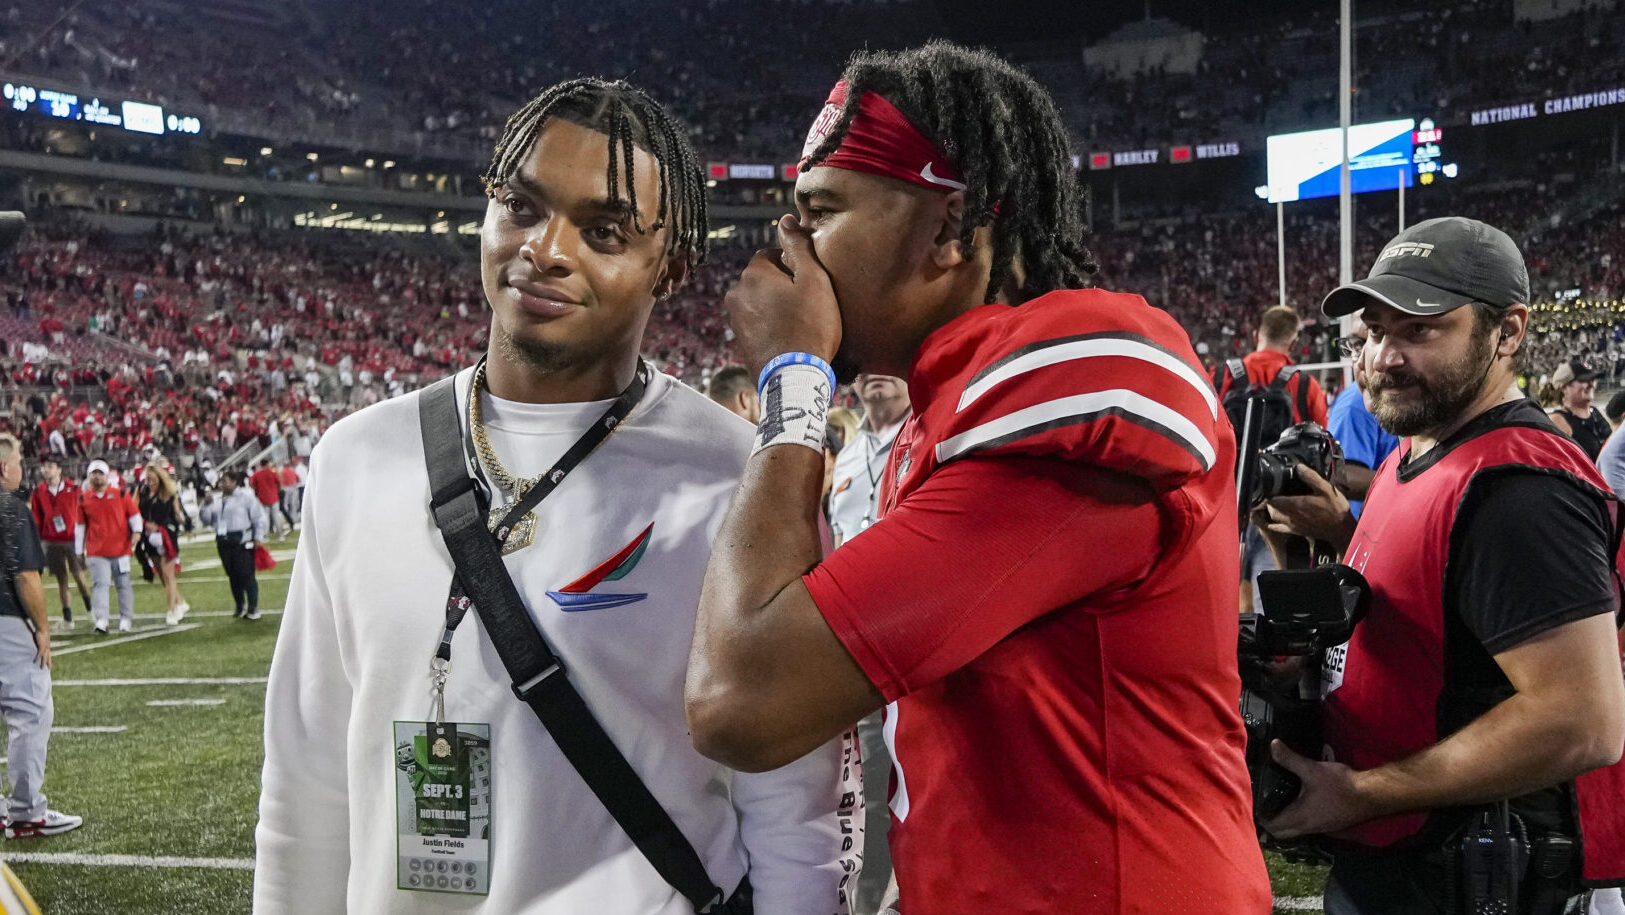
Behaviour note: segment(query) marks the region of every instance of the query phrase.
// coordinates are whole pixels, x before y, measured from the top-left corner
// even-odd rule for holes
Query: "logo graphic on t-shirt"
[[[588,593],[605,581],[617,581],[627,576],[640,562],[646,550],[653,528],[652,523],[618,552],[577,580],[558,591],[549,591],[548,595],[567,613],[622,606],[640,601],[647,597],[647,593]]]

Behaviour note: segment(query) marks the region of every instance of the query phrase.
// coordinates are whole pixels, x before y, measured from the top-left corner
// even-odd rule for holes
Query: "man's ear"
[[[657,300],[662,300],[668,297],[685,282],[689,272],[690,266],[688,255],[684,254],[675,254],[666,258],[661,274],[654,287],[653,292]]]
[[[969,250],[961,238],[965,213],[965,193],[959,189],[942,196],[935,213],[938,222],[936,235],[933,239],[931,255],[934,265],[942,270],[950,270],[973,258],[974,252]]]
[[[1513,356],[1519,351],[1527,331],[1530,314],[1528,306],[1523,304],[1514,304],[1509,309],[1502,321],[1497,332],[1499,338],[1495,341],[1496,353],[1502,356]]]

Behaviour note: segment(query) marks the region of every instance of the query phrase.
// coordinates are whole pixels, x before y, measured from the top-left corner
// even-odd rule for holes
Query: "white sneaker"
[[[167,611],[165,619],[166,625],[173,626],[179,623],[180,615],[178,608]]]
[[[106,635],[108,632],[108,626],[106,622],[96,622],[93,627],[96,634]]]
[[[256,609],[252,609],[245,614],[244,619],[251,621],[256,621],[260,619],[260,612]]]
[[[121,618],[118,624],[118,631],[123,632],[129,632],[132,628],[132,620]]]
[[[55,835],[69,831],[82,825],[83,818],[75,815],[67,815],[55,810],[48,809],[41,820],[33,821],[7,821],[4,830],[4,836],[8,839],[39,837]]]
[[[190,609],[189,603],[183,600],[175,609],[176,618],[177,622],[186,616]]]

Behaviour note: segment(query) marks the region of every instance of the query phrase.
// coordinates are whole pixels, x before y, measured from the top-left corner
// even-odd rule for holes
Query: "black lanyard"
[[[647,389],[652,371],[640,357],[633,379],[610,406],[530,489],[506,510],[494,533],[500,547],[511,532],[513,523],[523,518],[557,488],[573,469],[602,444],[616,430],[642,399]],[[434,657],[443,663],[449,663],[451,638],[472,604],[466,596],[462,583],[454,576],[446,607],[446,621],[444,633]],[[473,454],[471,424],[464,439],[465,452]],[[473,458],[473,466],[478,467],[478,458]],[[476,390],[470,396],[479,396]]]
[[[870,442],[870,435],[878,441],[878,434],[865,432],[865,473],[870,485],[869,500],[869,508],[863,520],[865,528],[877,520],[879,484],[901,431],[912,413],[911,407],[896,423],[897,427],[891,439],[883,449],[875,449]],[[878,473],[873,468],[873,458],[883,454],[887,459]]]

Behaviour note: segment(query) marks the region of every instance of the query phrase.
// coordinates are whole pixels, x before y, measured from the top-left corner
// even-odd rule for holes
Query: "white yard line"
[[[250,858],[214,858],[68,853],[28,852],[16,853],[0,853],[0,859],[10,863],[32,863],[102,867],[195,868],[253,870],[254,860]]]
[[[140,637],[148,637],[198,628],[196,623],[185,623],[172,627],[154,627],[137,630],[130,635],[113,638],[96,635],[88,623],[83,628],[77,627],[71,630],[58,630],[53,633],[53,653],[57,654],[100,647]],[[188,614],[186,619],[230,618],[235,616],[234,611],[195,611]],[[164,618],[164,614],[136,614],[135,620],[159,620]],[[280,608],[260,610],[262,616],[279,615],[284,611]]]
[[[54,680],[53,687],[147,686],[186,685],[238,685],[267,684],[268,677],[219,677],[217,678],[114,678],[98,679]]]
[[[103,648],[115,645],[187,631],[199,628],[199,624],[183,624],[177,626],[131,634],[114,638],[103,638],[93,642],[75,644],[65,648],[52,650],[53,656],[63,655]]]
[[[81,727],[52,727],[52,733],[83,733],[87,734],[100,733],[120,733],[128,730],[128,726],[83,726]]]
[[[191,611],[186,615],[185,619],[198,618],[209,618],[230,617],[235,615],[234,611]],[[166,614],[158,613],[137,613],[134,618],[138,620],[161,620],[166,618]],[[274,614],[283,612],[280,607],[276,609],[261,609],[261,614]],[[78,634],[79,630],[76,628],[71,634]]]
[[[183,560],[182,580],[199,580],[184,578],[189,572],[198,571],[221,567],[222,563],[219,559],[201,559],[194,561]],[[292,560],[296,554],[296,550],[292,549],[277,550],[273,549],[271,553],[272,557],[280,562]],[[221,578],[222,581],[227,579]]]
[[[217,583],[230,581],[227,576],[190,576],[179,578],[178,583],[182,585],[188,585],[196,583]],[[256,580],[262,582],[267,581],[290,580],[292,572],[284,574],[272,573],[256,573]]]
[[[191,699],[161,700],[151,700],[144,703],[150,707],[172,707],[195,706],[214,706],[223,705],[226,700],[222,698],[193,698]]]
[[[1322,908],[1322,899],[1318,897],[1279,897],[1274,900],[1274,908],[1281,910],[1299,912],[1320,912]]]

